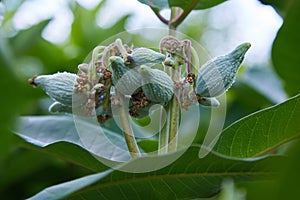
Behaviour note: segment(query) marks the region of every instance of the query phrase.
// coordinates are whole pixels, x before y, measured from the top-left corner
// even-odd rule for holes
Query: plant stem
[[[158,155],[162,155],[166,153],[167,153],[168,149],[168,140],[169,136],[168,129],[169,128],[168,126],[169,122],[168,121],[162,126],[161,122],[163,121],[162,119],[163,114],[162,110],[164,109],[162,107],[160,118],[160,129],[158,145]],[[169,106],[170,105],[166,105],[165,108],[168,114]],[[167,118],[168,119],[169,119],[168,115]]]
[[[178,139],[178,134],[179,116],[179,106],[177,98],[175,94],[175,92],[170,103],[169,116],[169,129],[168,148],[168,152],[175,151],[176,151],[177,147]],[[174,82],[179,81],[180,73],[180,72],[177,66],[172,70],[171,78],[172,78]]]
[[[88,74],[89,81],[91,81],[91,85],[93,85],[97,83],[98,79],[96,67],[96,63],[98,59],[98,54],[105,49],[105,46],[98,46],[94,48],[92,54],[91,66],[89,67]]]
[[[181,14],[177,19],[176,17],[174,21],[172,20],[171,19],[172,26],[176,28],[179,24],[181,24],[183,20],[187,17],[190,12],[196,7],[199,2],[199,0],[194,0]]]
[[[129,151],[132,158],[137,158],[141,156],[138,146],[136,142],[132,128],[130,122],[128,112],[127,106],[126,108],[125,103],[125,99],[124,95],[120,94],[118,96],[120,99],[120,103],[119,112],[122,129],[125,140]]]
[[[155,14],[159,19],[159,20],[165,24],[168,24],[169,22],[169,20],[165,19],[160,13],[159,11],[161,10],[155,8],[151,6],[150,7]]]

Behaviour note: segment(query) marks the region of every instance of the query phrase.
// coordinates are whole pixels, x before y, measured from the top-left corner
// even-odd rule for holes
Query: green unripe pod
[[[64,72],[62,73],[58,73],[50,75],[43,75],[32,78],[32,82],[31,84],[38,86],[40,86],[46,93],[51,98],[55,101],[58,102],[63,105],[68,107],[72,107],[72,99],[74,88],[75,82],[76,84],[77,75],[72,73]]]
[[[142,77],[142,89],[146,97],[153,102],[160,103],[164,103],[170,101],[173,95],[174,91],[174,84],[172,80],[168,74],[163,71],[157,69],[153,69],[147,66],[143,65],[139,68],[139,71]]]
[[[111,64],[110,65],[112,72],[112,81],[114,85],[118,91],[125,95],[130,95],[134,93],[141,85],[141,77],[139,73],[136,69],[132,69],[126,66],[124,63],[123,59],[117,56],[113,56],[109,59]]]
[[[244,58],[245,54],[250,47],[250,43],[243,43],[237,47],[230,53],[226,55],[214,58],[206,63],[199,69],[197,78],[196,83],[196,94],[202,97],[216,97],[222,94],[228,90],[233,84],[239,68]]]
[[[152,50],[147,48],[137,48],[135,49],[134,49],[132,54],[131,56],[132,60],[130,66],[135,67],[133,66],[137,66],[146,65],[151,67],[152,66],[161,63],[165,60],[165,55]]]

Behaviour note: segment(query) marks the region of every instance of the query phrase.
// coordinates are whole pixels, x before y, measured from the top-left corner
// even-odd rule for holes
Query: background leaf
[[[206,9],[217,5],[222,3],[226,1],[227,0],[198,0],[198,4],[195,6],[194,10]],[[170,7],[180,7],[185,10],[186,9],[196,0],[169,0],[169,3]]]
[[[300,124],[298,123],[300,118],[300,95],[296,96],[283,103],[255,113],[248,116],[236,122],[224,130],[213,149],[215,151],[225,155],[236,157],[253,157],[262,155],[273,152],[281,145],[300,137]]]
[[[235,181],[239,182],[274,178],[278,167],[273,163],[284,161],[283,157],[274,156],[262,159],[234,160],[211,153],[203,159],[198,158],[199,147],[191,147],[176,161],[172,165],[157,171],[145,173],[127,173],[119,171],[107,171],[106,177],[102,173],[89,176],[69,182],[47,188],[30,199],[57,199],[65,197],[69,194],[68,199],[99,199],[103,198],[110,199],[121,199],[125,198],[130,199],[187,199],[203,197],[209,197],[219,192],[221,184],[224,178],[228,177],[232,177]],[[141,158],[126,164],[134,166],[137,164],[145,162],[148,158]],[[174,155],[170,154],[168,155],[160,156],[161,162],[169,157]],[[83,188],[72,195],[74,186]]]
[[[282,15],[284,15],[287,9],[291,4],[294,0],[277,1],[271,0],[259,0],[260,2],[264,4],[273,6],[278,13]]]
[[[287,92],[290,96],[294,96],[300,92],[300,84],[299,86],[300,80],[300,65],[299,67],[300,59],[299,55],[300,49],[300,25],[299,21],[300,17],[300,1],[293,1],[293,3],[290,7],[286,16],[283,24],[278,33],[273,45],[272,54],[272,58],[275,69],[278,74],[284,82],[285,88]]]
[[[226,1],[227,0],[167,0],[160,1],[158,0],[139,0],[139,2],[140,2],[154,8],[161,10],[165,8],[178,7],[179,7],[185,10],[185,9],[189,8],[191,4],[193,4],[194,1],[198,1],[198,2],[194,10],[206,9],[217,5]]]

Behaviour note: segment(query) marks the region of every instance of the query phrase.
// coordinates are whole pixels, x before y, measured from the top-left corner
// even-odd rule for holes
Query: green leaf
[[[236,122],[224,130],[221,134],[213,150],[217,152],[228,156],[245,158],[248,157],[254,157],[259,156],[276,151],[277,148],[283,144],[300,137],[300,125],[299,121],[300,117],[300,95],[297,96],[286,101],[285,102],[250,115]]]
[[[198,0],[198,1],[197,5],[193,8],[195,10],[206,9],[217,5],[222,3],[226,1],[227,0]],[[187,10],[190,6],[195,0],[169,0],[169,3],[170,7],[180,7],[185,10],[186,8]]]
[[[88,176],[75,180],[50,187],[42,191],[31,198],[32,200],[45,199],[58,199],[66,197],[69,199],[134,199],[187,199],[203,197],[209,197],[219,192],[222,182],[224,178],[230,177],[236,182],[240,182],[274,178],[278,169],[275,163],[284,161],[285,157],[276,156],[272,156],[260,159],[249,159],[245,160],[239,159],[231,159],[212,153],[202,159],[198,158],[199,147],[191,147],[177,160],[171,165],[157,171],[142,173],[128,173],[120,171],[115,171],[109,170],[105,172]],[[149,162],[153,162],[151,158],[140,158],[128,163],[125,167],[133,167],[140,164],[145,165]],[[170,154],[159,157],[158,164],[175,155]]]
[[[53,152],[65,152],[65,154],[59,153],[68,159],[75,162],[79,163],[85,167],[85,163],[75,155],[73,151],[74,149],[83,154],[82,149],[83,149],[98,157],[96,158],[106,161],[106,160],[115,161],[117,164],[121,162],[128,161],[130,158],[124,138],[120,135],[112,132],[104,128],[102,128],[104,135],[99,134],[99,127],[93,124],[88,123],[85,121],[76,121],[76,128],[75,126],[74,119],[70,116],[33,116],[29,117],[24,117],[20,118],[18,130],[15,133],[31,144],[41,147],[45,147],[55,143],[54,147],[48,148]],[[64,147],[63,143],[58,146],[57,142],[65,142],[74,144],[82,148],[81,150],[75,149],[74,145],[68,145]],[[88,134],[78,134],[78,128],[84,129],[89,131]],[[87,168],[91,168],[89,164]],[[90,161],[94,163],[94,160]]]
[[[300,80],[300,69],[299,65],[300,61],[299,53],[300,51],[300,25],[299,21],[300,17],[300,1],[294,1],[287,14],[283,25],[280,29],[274,42],[272,52],[272,58],[275,69],[278,74],[284,82],[285,88],[289,95],[293,96],[300,93],[300,84],[299,86]]]
[[[57,158],[61,158],[62,159],[80,166],[90,170],[94,172],[99,172],[107,170],[109,167],[103,164],[99,160],[86,150],[83,148],[77,145],[67,142],[56,142],[56,143],[48,145],[49,146],[43,147],[36,146],[28,143],[25,144],[24,147],[32,150],[42,152],[50,155]]]
[[[197,5],[193,9],[195,10],[206,9],[217,5],[222,3],[226,1],[227,0],[167,0],[160,1],[158,0],[138,0],[138,1],[151,7],[154,8],[161,10],[165,8],[178,7],[179,7],[185,10],[186,9],[187,9],[196,1],[198,1]]]

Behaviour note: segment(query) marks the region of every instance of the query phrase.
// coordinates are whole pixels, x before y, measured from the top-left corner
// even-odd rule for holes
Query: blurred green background
[[[79,1],[66,1],[65,10],[56,15],[41,16],[37,14],[29,17],[20,13],[34,13],[39,7],[30,7],[38,1],[7,0],[1,2],[0,59],[0,89],[1,93],[0,132],[0,199],[22,199],[31,196],[46,187],[91,173],[87,170],[66,161],[38,151],[30,150],[33,148],[12,133],[13,127],[17,125],[17,117],[21,115],[48,115],[48,107],[52,101],[39,89],[34,89],[29,85],[27,80],[34,75],[54,73],[58,71],[64,71],[77,72],[77,65],[81,63],[93,48],[107,38],[125,30],[150,26],[159,27],[165,27],[155,18],[150,9],[136,1],[131,1],[124,8],[132,8],[120,13],[120,7],[117,1],[100,1],[96,2],[92,5],[87,5]],[[299,54],[299,47],[293,50],[293,54],[285,57],[276,56],[283,52],[290,52],[290,47],[300,43],[299,36],[294,34],[300,28],[295,23],[299,17],[294,10],[299,7],[299,3],[292,9],[288,9],[293,2],[281,3],[277,1],[262,1],[266,3],[271,3],[273,7],[265,5],[258,1],[254,0],[248,2],[235,0],[224,3],[214,8],[202,11],[195,11],[179,26],[179,31],[198,41],[207,49],[211,56],[223,54],[234,48],[237,44],[247,41],[254,44],[234,86],[227,94],[227,114],[225,124],[227,126],[236,120],[251,113],[281,102],[299,92],[299,61],[294,54]],[[277,40],[273,47],[273,61],[271,57],[271,46],[283,19],[289,15],[289,26],[295,29],[283,29],[284,36],[293,35],[292,39],[287,39],[285,43]],[[258,188],[265,188],[266,192],[272,193],[271,186],[278,183],[261,183],[262,187],[251,184],[240,186],[248,188],[249,199],[256,199]],[[134,31],[135,44],[142,43],[147,40],[160,38],[159,34],[150,35],[139,31]],[[206,130],[210,114],[209,109],[201,108],[203,116],[200,132]],[[69,16],[70,20],[55,27],[53,23]],[[142,20],[139,16],[145,10],[151,14]],[[287,167],[291,173],[299,161]],[[252,10],[245,12],[241,9],[249,7],[251,2]],[[288,178],[293,176],[288,173],[283,182],[288,182]],[[278,64],[274,71],[272,61]],[[250,13],[256,9],[258,13]],[[47,10],[47,4],[42,8]],[[201,134],[196,140],[201,140]],[[140,12],[133,12],[134,8]],[[167,16],[168,11],[162,13]],[[264,14],[270,18],[263,18]],[[275,45],[281,47],[275,49]],[[33,22],[29,21],[34,18]]]

